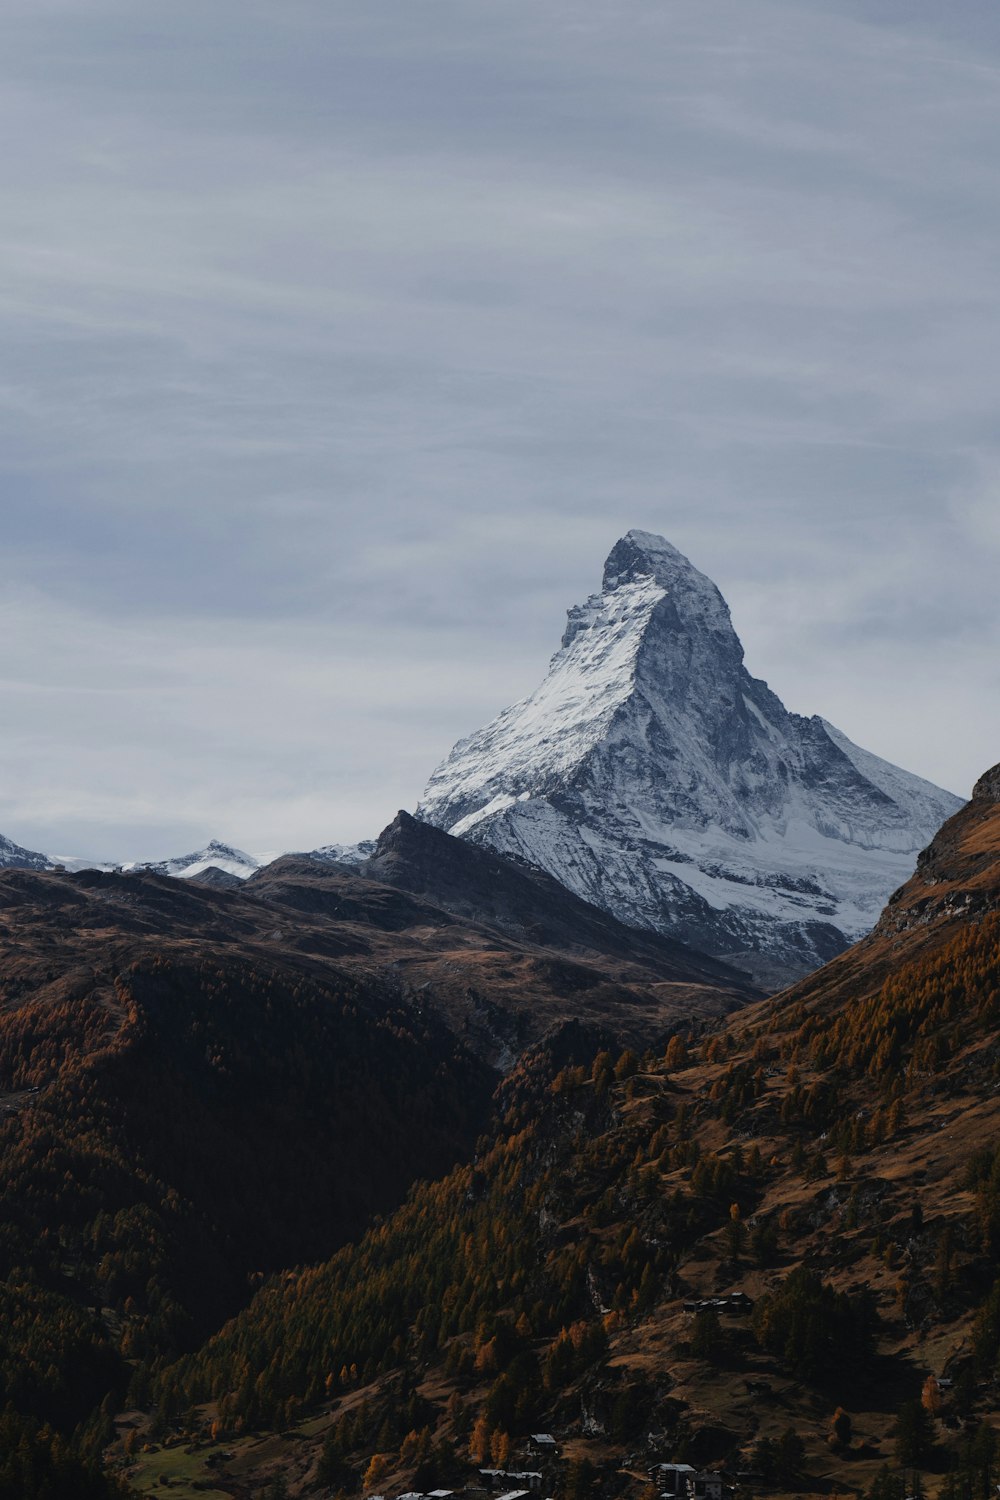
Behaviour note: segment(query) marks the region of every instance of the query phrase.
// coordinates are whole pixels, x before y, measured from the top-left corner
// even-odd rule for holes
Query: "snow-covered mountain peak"
[[[746,959],[752,966],[777,958],[791,972],[811,967],[872,926],[889,892],[910,874],[918,851],[961,800],[863,750],[822,718],[791,715],[765,682],[749,676],[728,607],[716,585],[664,538],[633,530],[616,542],[605,564],[602,591],[569,611],[566,631],[541,686],[456,747],[430,778],[418,815],[450,831],[539,865],[586,899],[626,921],[685,938],[703,950]]]
[[[254,856],[218,840],[213,839],[201,849],[187,855],[159,861],[130,863],[121,867],[127,871],[145,872],[179,878],[191,878],[211,868],[216,868],[244,880],[275,856]]]
[[[715,584],[697,569],[684,554],[665,538],[642,530],[632,529],[615,543],[604,564],[602,590],[607,591],[641,576],[652,577],[666,589],[676,586],[713,595],[725,605]]]

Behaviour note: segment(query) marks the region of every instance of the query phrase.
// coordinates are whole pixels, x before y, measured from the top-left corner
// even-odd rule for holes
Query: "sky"
[[[256,852],[372,836],[419,792],[453,742],[535,687],[562,632],[565,610],[599,586],[603,557],[629,527],[663,533],[723,589],[753,670],[796,712],[823,714],[862,745],[961,794],[1000,756],[1000,151],[1000,8],[909,0],[416,0],[6,0],[0,93],[0,831],[46,853],[126,860],[174,855],[216,836]]]

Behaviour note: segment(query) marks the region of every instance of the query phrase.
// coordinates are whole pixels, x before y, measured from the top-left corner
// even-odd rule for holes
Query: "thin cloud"
[[[825,713],[861,742],[961,791],[996,753],[995,414],[1000,358],[994,251],[999,230],[1000,20],[978,5],[956,19],[919,0],[898,8],[766,0],[630,4],[605,14],[579,3],[340,0],[131,6],[122,0],[15,2],[6,19],[0,97],[5,213],[0,239],[0,478],[3,484],[0,829],[24,842],[142,856],[212,833],[261,847],[361,836],[418,797],[425,776],[455,738],[534,685],[559,637],[564,609],[597,585],[603,553],[629,525],[665,532],[722,585],[746,638],[749,663],[800,709]]]

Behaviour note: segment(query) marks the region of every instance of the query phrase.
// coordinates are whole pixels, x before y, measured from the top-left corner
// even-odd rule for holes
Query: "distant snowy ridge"
[[[88,870],[128,873],[151,873],[174,878],[195,878],[213,869],[244,880],[290,851],[278,850],[250,854],[214,838],[201,849],[188,854],[159,860],[117,863],[70,856],[50,857],[24,850],[0,837],[0,869],[8,866],[44,870],[60,869],[72,873]],[[376,840],[363,840],[352,844],[332,843],[307,852],[306,857],[328,864],[359,866],[372,856],[376,847]]]
[[[213,868],[242,880],[281,857],[285,851],[270,851],[253,854],[214,839],[202,848],[189,854],[153,861],[132,861],[119,864],[68,857],[52,861],[45,856],[36,856],[41,862],[31,868],[52,868],[56,865],[69,871],[96,869],[109,872],[150,873],[177,878],[194,878]],[[359,866],[375,852],[376,840],[364,840],[353,844],[329,844],[308,852],[307,857],[326,863]],[[2,853],[4,841],[0,840],[0,868],[3,863]]]
[[[255,856],[216,840],[211,840],[204,848],[188,855],[153,862],[130,862],[119,867],[125,872],[145,872],[180,878],[192,878],[211,868],[218,868],[243,880],[277,856],[271,854],[261,857]]]
[[[663,538],[634,530],[617,542],[606,562],[602,591],[570,611],[563,640],[539,689],[456,746],[429,781],[417,815],[455,834],[528,860],[625,922],[662,931],[775,980],[805,972],[871,928],[889,894],[912,873],[917,853],[962,799],[863,750],[823,719],[790,714],[764,682],[749,676],[725,600],[715,585]]]

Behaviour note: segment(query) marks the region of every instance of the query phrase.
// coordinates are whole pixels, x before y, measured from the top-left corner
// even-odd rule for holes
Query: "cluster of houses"
[[[738,1291],[725,1295],[706,1298],[686,1300],[683,1305],[685,1312],[694,1313],[709,1311],[738,1313],[743,1314],[751,1312],[754,1305],[753,1300],[744,1292]]]
[[[488,1500],[532,1500],[541,1494],[543,1487],[542,1471],[484,1468],[479,1470],[480,1486],[467,1486],[461,1491],[438,1489],[427,1493],[407,1492],[392,1497],[375,1495],[369,1496],[366,1500]],[[527,1444],[529,1453],[544,1459],[558,1457],[558,1446],[555,1439],[548,1433],[535,1433],[530,1435]]]
[[[530,1500],[542,1492],[542,1476],[540,1472],[526,1471],[483,1470],[479,1471],[482,1483],[479,1487],[467,1486],[461,1491],[438,1489],[426,1493],[408,1492],[392,1497],[391,1500],[454,1500],[486,1500],[487,1494],[498,1500]],[[367,1500],[390,1500],[390,1497],[369,1496]]]
[[[662,1463],[655,1466],[650,1473],[661,1497],[667,1497],[671,1500],[723,1500],[724,1486],[723,1475],[717,1471],[700,1470],[688,1464],[676,1463]]]
[[[409,1492],[393,1496],[369,1495],[366,1500],[534,1500],[543,1495],[543,1471],[484,1468],[478,1471],[479,1485],[467,1485],[463,1490],[437,1489],[427,1493]],[[650,1476],[661,1500],[724,1500],[726,1488],[722,1473],[699,1469],[684,1463],[659,1463],[650,1470]],[[532,1434],[529,1443],[529,1451],[539,1456],[553,1458],[558,1456],[557,1444],[550,1434]]]

